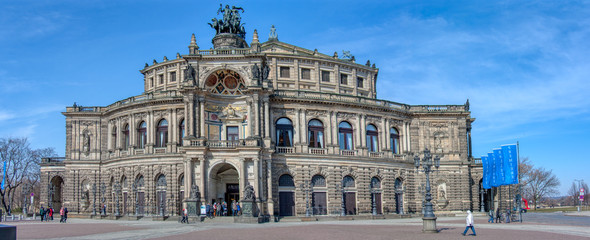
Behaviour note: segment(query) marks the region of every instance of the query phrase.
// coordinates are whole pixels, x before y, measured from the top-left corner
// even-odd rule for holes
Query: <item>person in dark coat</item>
[[[64,221],[62,222],[66,223],[67,221],[67,216],[68,212],[67,208],[68,207],[64,208]]]
[[[43,206],[41,206],[40,211],[39,213],[41,218],[41,223],[44,219],[45,210]]]
[[[496,212],[496,223],[501,223],[501,217],[502,213],[501,215],[501,210],[498,208]]]

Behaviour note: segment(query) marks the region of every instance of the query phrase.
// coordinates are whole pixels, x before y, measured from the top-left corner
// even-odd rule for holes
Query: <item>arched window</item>
[[[116,149],[117,145],[117,128],[116,126],[112,128],[111,143],[112,141],[112,149]]]
[[[130,141],[129,130],[129,124],[126,124],[123,130],[123,132],[124,140],[123,138],[124,144],[124,148],[126,151],[129,146]]]
[[[146,129],[147,131],[147,125],[145,121],[142,121],[139,125],[137,132],[138,139],[137,140],[138,148],[142,149],[146,147],[145,146],[147,139],[147,134]]]
[[[276,138],[277,140],[276,145],[280,147],[292,147],[293,131],[293,126],[291,121],[287,118],[281,118],[277,120],[276,125]]]
[[[350,187],[355,187],[355,182],[354,178],[353,178],[350,176],[345,176],[342,181],[343,181],[343,187],[347,188]]]
[[[380,179],[376,177],[372,177],[370,185],[370,188],[373,189],[381,188],[381,183]]]
[[[323,148],[324,146],[324,130],[323,123],[318,120],[314,119],[309,122],[308,127],[308,137],[309,147],[316,148]]]
[[[326,182],[324,177],[320,175],[315,175],[312,177],[311,186],[314,187],[326,187]]]
[[[399,134],[396,128],[391,128],[390,131],[390,143],[391,149],[393,154],[398,154],[400,153],[399,148]]]
[[[352,150],[353,148],[353,130],[351,126],[348,122],[341,122],[339,125],[339,141],[340,149],[345,150]]]
[[[371,124],[367,125],[366,138],[368,151],[373,152],[377,152],[378,150],[378,132],[375,126]]]
[[[166,147],[166,145],[168,141],[168,123],[166,119],[162,119],[158,124],[158,126],[156,130],[156,147]]]
[[[181,144],[182,146],[182,141],[185,136],[185,122],[183,118],[179,125],[179,141]]]
[[[279,186],[282,187],[294,187],[295,185],[293,179],[293,177],[287,174],[283,174],[285,175],[281,175],[279,179]]]

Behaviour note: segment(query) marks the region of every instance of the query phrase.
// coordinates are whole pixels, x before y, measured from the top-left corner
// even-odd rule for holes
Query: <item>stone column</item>
[[[297,108],[295,109],[294,126],[293,131],[294,129],[293,138],[293,146],[296,146],[300,141],[300,133],[299,133],[301,114],[301,109]],[[277,141],[278,143],[278,138]]]
[[[176,111],[173,111],[173,109],[169,109],[168,112],[170,117],[168,125],[168,141],[166,145],[167,151],[168,152],[172,151],[172,143],[177,143],[176,138],[177,134],[175,134],[176,132],[177,126],[176,115]]]
[[[252,106],[252,102],[254,102],[250,99],[247,99],[247,119],[248,133],[247,137],[252,137],[253,135],[253,119]]]
[[[195,181],[194,182],[193,164],[193,160],[189,157],[185,157],[184,162],[184,173],[185,171],[184,184],[185,188],[184,193],[184,199],[186,199],[190,198],[190,190],[192,185]]]
[[[271,217],[274,216],[274,202],[272,196],[272,166],[271,159],[267,159],[267,203],[267,207],[269,214]]]
[[[324,136],[324,148],[327,148],[328,145],[332,145],[333,144],[332,137],[332,128],[333,124],[332,122],[333,116],[333,111],[328,111],[327,121],[324,121],[324,127],[325,131]]]
[[[252,184],[254,188],[254,192],[256,193],[257,202],[260,202],[260,198],[262,195],[261,182],[261,178],[260,174],[261,172],[259,168],[260,168],[260,159],[258,158],[252,158],[254,170],[253,168],[254,174],[254,183]],[[260,205],[259,208],[260,210]]]
[[[199,98],[199,104],[200,108],[198,122],[199,120],[200,126],[198,132],[199,137],[207,137],[204,136],[205,130],[204,132],[205,126],[205,104],[205,99],[203,98]]]
[[[240,158],[239,161],[240,166],[238,167],[241,169],[238,169],[239,179],[239,193],[242,198],[242,190],[245,186],[246,179],[247,177],[247,173],[246,169],[245,160],[244,158]]]
[[[270,119],[269,108],[270,110],[269,103],[269,99],[270,98],[266,97],[263,99],[264,103],[264,116],[265,128],[265,132],[264,136],[265,138],[269,138],[270,136],[270,128],[271,122],[270,124]]]
[[[194,118],[191,117],[194,108],[194,104],[193,103],[194,99],[192,94],[187,94],[184,98],[184,102],[185,122],[185,128],[186,136],[195,136],[194,127]]]
[[[388,126],[387,122],[385,118],[382,118],[382,125],[381,123],[382,128],[381,135],[380,133],[381,138],[379,146],[378,151],[382,151],[387,149],[387,134],[388,130],[387,126]]]
[[[259,98],[257,94],[254,94],[253,96],[254,110],[254,133],[255,136],[261,136],[260,133],[260,109]]]
[[[202,201],[206,202],[208,197],[209,197],[207,193],[208,193],[208,189],[206,188],[207,178],[207,173],[206,164],[205,166],[206,160],[204,156],[198,159],[200,164],[200,178],[199,189],[201,193],[201,197]]]
[[[136,141],[137,133],[135,119],[134,115],[133,114],[129,114],[129,120],[130,118],[129,127],[129,135],[130,139],[129,144],[129,148],[125,150],[130,151],[131,147],[133,146],[137,146],[137,139]],[[128,152],[128,155],[132,154],[130,153],[132,152]]]

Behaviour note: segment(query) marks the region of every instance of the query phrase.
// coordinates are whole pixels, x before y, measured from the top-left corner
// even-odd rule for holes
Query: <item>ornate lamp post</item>
[[[96,183],[93,183],[92,187],[93,195],[93,209],[92,214],[93,216],[96,215],[96,194],[97,192]]]
[[[480,196],[481,194],[480,199],[481,197],[480,204],[480,212],[485,212],[484,198],[484,194],[485,192],[483,188],[480,191]]]
[[[120,208],[119,199],[120,189],[120,185],[117,181],[114,186],[115,187],[115,191],[116,199],[115,197],[116,207],[116,216],[120,216]]]
[[[424,156],[421,160],[420,157],[416,155],[414,158],[414,163],[417,172],[420,171],[418,167],[423,166],[423,171],[426,175],[426,189],[425,200],[426,200],[423,219],[423,232],[432,233],[438,233],[436,226],[436,217],[433,212],[433,206],[431,202],[432,198],[431,194],[431,190],[429,174],[434,171],[436,171],[432,169],[433,166],[438,169],[440,165],[440,156],[434,156],[434,162],[429,150],[425,148],[424,152]]]
[[[375,216],[377,215],[376,198],[376,193],[379,192],[375,189],[371,189],[370,191],[372,199],[372,215]]]
[[[51,209],[52,206],[54,190],[54,188],[51,183],[49,184],[48,185],[48,205]]]
[[[163,218],[164,214],[164,198],[163,200],[164,194],[160,193],[159,196],[160,194],[160,214]]]
[[[341,216],[346,216],[345,194],[344,181],[341,181],[341,185],[340,183],[341,189],[340,187],[341,193]]]
[[[309,194],[311,186],[310,185],[309,180],[305,180],[304,183],[300,184],[300,186],[305,195],[306,199],[306,217],[310,217],[311,215],[309,199]]]
[[[101,183],[100,185],[101,201],[102,205],[101,204],[101,209],[103,209],[103,214],[106,215],[106,210],[103,206],[106,205],[106,200],[105,195],[106,187],[104,183]]]
[[[133,195],[134,193],[135,207],[135,214],[137,217],[139,212],[138,199],[138,195],[137,184],[135,181],[132,185]]]

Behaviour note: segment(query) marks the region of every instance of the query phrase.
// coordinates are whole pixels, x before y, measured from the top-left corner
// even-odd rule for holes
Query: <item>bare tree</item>
[[[534,204],[534,208],[536,209],[537,203],[545,197],[558,193],[557,187],[559,186],[560,182],[558,178],[553,174],[551,170],[546,170],[543,168],[533,168],[529,173],[527,184],[527,192],[529,193],[530,197]]]
[[[26,138],[0,138],[0,159],[2,162],[6,161],[7,166],[6,173],[5,188],[0,191],[2,207],[8,212],[12,202],[14,202],[16,190],[25,181],[32,184],[36,184],[39,180],[40,170],[39,162],[41,157],[51,157],[56,156],[54,148],[36,149],[34,150],[30,148],[30,144]]]
[[[578,203],[579,190],[575,182],[573,182],[571,187],[570,188],[567,193],[568,195],[568,199],[571,199],[571,205],[576,206]]]

